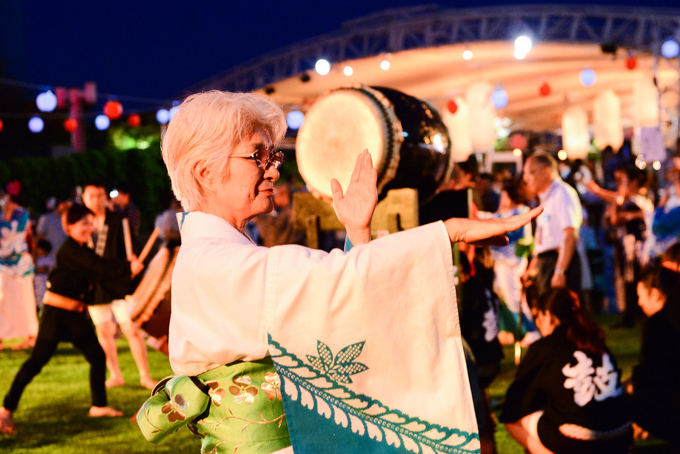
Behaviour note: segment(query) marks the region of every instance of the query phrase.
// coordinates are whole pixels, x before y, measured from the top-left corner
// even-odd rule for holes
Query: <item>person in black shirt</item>
[[[677,386],[677,380],[680,375],[680,355],[677,350],[680,345],[680,331],[673,319],[673,313],[670,306],[678,304],[679,300],[668,298],[675,291],[660,280],[662,270],[656,267],[650,267],[643,274],[637,288],[640,306],[647,318],[643,331],[639,363],[634,369],[630,387],[633,397],[633,420],[640,428],[658,438],[665,439],[680,447],[680,433],[678,427],[677,409],[680,405],[680,391]],[[674,244],[671,248],[678,248]]]
[[[576,294],[564,287],[550,290],[539,297],[537,304],[536,326],[544,337],[531,345],[524,360],[520,365],[515,379],[508,390],[501,418],[511,436],[532,453],[626,453],[632,441],[632,430],[625,397],[615,359],[605,344],[603,331],[581,307]]]
[[[36,343],[31,355],[17,373],[0,410],[0,433],[15,433],[12,415],[16,409],[24,389],[53,356],[60,341],[70,341],[85,357],[90,364],[89,378],[92,404],[88,415],[92,417],[120,417],[124,413],[107,405],[105,381],[106,375],[106,357],[99,343],[93,326],[85,310],[87,304],[93,301],[96,283],[116,294],[129,286],[131,279],[143,269],[143,264],[137,260],[132,262],[102,258],[86,245],[93,231],[93,212],[81,205],[73,205],[66,214],[66,230],[68,237],[57,252],[55,264],[50,273]],[[117,279],[108,279],[113,275]]]

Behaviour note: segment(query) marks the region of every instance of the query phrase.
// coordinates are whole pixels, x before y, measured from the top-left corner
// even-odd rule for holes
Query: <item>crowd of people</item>
[[[374,171],[367,152],[359,156],[352,182],[345,191],[333,182],[334,207],[347,232],[347,253],[322,255],[297,246],[277,249],[279,245],[305,245],[304,233],[295,228],[291,183],[275,183],[284,156],[274,148],[284,129],[280,109],[260,99],[215,92],[188,98],[164,138],[163,153],[177,199],[155,220],[163,238],[170,244],[182,244],[178,261],[180,276],[173,280],[173,314],[169,357],[174,371],[193,380],[164,382],[160,392],[168,396],[195,385],[214,400],[217,388],[233,381],[252,397],[261,390],[278,390],[280,366],[268,357],[273,340],[298,339],[290,330],[313,331],[308,321],[315,316],[324,327],[362,314],[357,305],[388,304],[385,295],[371,302],[366,295],[374,285],[386,291],[385,279],[408,294],[411,280],[396,271],[425,253],[442,250],[441,236],[445,230],[444,250],[453,242],[461,245],[455,269],[461,330],[470,383],[460,388],[471,390],[482,453],[496,453],[489,387],[500,372],[504,344],[528,348],[506,393],[500,418],[513,438],[530,452],[627,452],[634,438],[656,437],[679,445],[674,414],[680,397],[672,382],[679,371],[680,312],[677,295],[680,290],[680,160],[669,160],[660,176],[640,168],[622,152],[603,163],[592,161],[559,162],[544,151],[532,153],[515,173],[481,174],[474,158],[456,165],[451,189],[472,191],[471,220],[445,220],[442,232],[435,225],[418,229],[428,240],[405,235],[393,240],[371,242],[370,221],[376,201]],[[124,185],[112,199],[102,181],[89,181],[75,200],[48,200],[47,211],[32,224],[28,211],[22,207],[20,182],[9,183],[2,203],[0,254],[0,340],[22,338],[12,349],[33,348],[29,357],[17,373],[0,409],[0,433],[15,433],[12,417],[24,389],[55,353],[58,341],[72,342],[90,364],[91,417],[123,415],[107,403],[106,388],[126,385],[118,361],[115,337],[119,330],[128,340],[142,387],[159,390],[148,366],[145,335],[131,319],[129,295],[134,277],[145,267],[137,258],[141,214]],[[593,314],[619,312],[621,330],[644,324],[639,363],[630,378],[624,377]],[[290,407],[284,409],[289,422],[273,431],[257,431],[249,442],[269,452],[287,452],[304,438]],[[239,135],[229,138],[228,158],[217,164],[224,151],[213,141],[230,133],[222,126],[196,124],[187,111],[199,118],[214,115],[238,130]],[[199,428],[205,450],[225,445],[233,430],[225,424],[223,433],[208,434]],[[140,426],[168,424],[166,411],[155,416],[144,406]],[[355,263],[368,259],[376,268],[365,276],[356,274]],[[284,415],[283,404],[269,395],[266,412]],[[337,299],[325,311],[315,299],[318,293]],[[237,380],[244,374],[261,380],[256,388]],[[432,357],[432,363],[456,363],[455,353],[445,357]],[[205,136],[205,144],[188,143],[190,137]],[[297,272],[304,284],[289,286]],[[176,217],[183,209],[191,213],[182,216],[181,230]],[[209,414],[218,418],[223,410],[214,406]],[[228,294],[219,290],[231,282],[235,286]],[[442,288],[432,285],[433,299]]]

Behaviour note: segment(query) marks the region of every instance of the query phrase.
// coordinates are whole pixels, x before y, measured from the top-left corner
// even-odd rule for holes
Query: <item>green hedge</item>
[[[126,183],[131,187],[134,201],[142,212],[142,233],[152,230],[155,216],[166,208],[165,204],[171,195],[170,182],[161,157],[159,143],[154,143],[145,150],[133,149],[124,151],[116,150],[101,151],[95,150],[70,155],[54,159],[41,157],[14,158],[0,161],[0,184],[3,189],[9,181],[17,180],[21,182],[25,205],[36,215],[45,211],[45,200],[53,196],[70,196],[75,186],[82,186],[88,179],[99,178],[105,182],[108,190],[113,189],[117,184]]]

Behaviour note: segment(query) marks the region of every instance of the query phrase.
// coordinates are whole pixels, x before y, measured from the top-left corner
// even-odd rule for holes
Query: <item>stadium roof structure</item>
[[[388,10],[344,23],[340,29],[261,56],[194,86],[191,91],[213,89],[265,92],[288,110],[297,109],[304,111],[320,95],[328,90],[357,83],[391,87],[428,101],[442,110],[449,99],[463,94],[467,86],[476,81],[484,80],[495,86],[502,86],[507,93],[508,104],[497,112],[499,117],[508,117],[511,130],[553,131],[560,128],[562,112],[569,106],[579,105],[591,112],[593,98],[606,89],[613,89],[621,98],[624,125],[632,125],[634,104],[633,93],[636,82],[646,78],[655,81],[660,91],[660,106],[667,111],[666,117],[677,123],[679,75],[680,66],[677,58],[668,59],[661,56],[661,45],[670,38],[680,43],[680,9],[663,9],[599,6],[553,5],[522,5],[468,9],[439,9],[433,6]],[[514,39],[524,34],[532,39],[533,47],[521,61],[514,56]],[[594,69],[597,78],[592,86],[583,86],[579,76],[583,69]],[[314,71],[315,62],[322,57],[332,63],[330,72],[323,76]],[[550,93],[541,95],[539,88],[545,81],[550,87]],[[349,65],[354,70],[351,76],[344,75],[343,68]],[[635,57],[635,69],[629,69],[627,58]],[[387,59],[390,64],[387,70],[381,69],[380,63]],[[467,49],[473,53],[468,61],[462,56]]]

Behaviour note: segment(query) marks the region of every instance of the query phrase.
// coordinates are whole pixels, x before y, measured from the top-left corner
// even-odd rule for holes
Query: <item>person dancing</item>
[[[106,359],[91,322],[85,310],[93,298],[94,284],[100,284],[112,293],[126,292],[133,276],[143,270],[143,264],[136,259],[131,262],[101,258],[86,245],[94,229],[92,212],[83,205],[72,205],[66,215],[66,229],[68,237],[57,252],[55,265],[50,272],[36,343],[31,355],[17,373],[0,409],[0,433],[15,434],[13,416],[25,388],[53,356],[60,341],[70,341],[83,355],[90,364],[89,376],[92,405],[89,411],[89,417],[121,417],[123,412],[108,406],[105,383],[106,371]]]
[[[377,201],[376,174],[369,151],[359,154],[346,192],[336,179],[331,182],[334,209],[355,247],[346,254],[336,249],[330,253],[293,245],[258,247],[244,232],[249,220],[273,210],[274,187],[284,155],[276,149],[285,134],[285,119],[281,108],[265,96],[214,91],[190,96],[181,105],[163,137],[162,151],[174,192],[186,211],[179,215],[182,244],[173,273],[169,357],[176,376],[156,389],[157,393],[138,412],[137,421],[148,440],[159,441],[175,431],[174,424],[187,424],[202,437],[203,452],[325,452],[320,444],[341,442],[357,452],[375,451],[375,443],[387,448],[390,435],[386,433],[376,440],[352,431],[338,419],[329,422],[320,412],[334,405],[346,417],[353,417],[352,428],[374,417],[363,410],[348,410],[361,399],[379,399],[409,420],[434,425],[462,445],[479,445],[458,326],[450,242],[507,244],[506,232],[515,230],[540,213],[541,208],[517,217],[490,220],[450,219],[371,241],[370,223]],[[314,393],[320,411],[311,411],[290,397],[295,388]],[[327,393],[329,385],[357,398],[342,403]],[[395,392],[406,383],[417,383],[417,399],[408,392]],[[441,439],[428,439],[428,446],[444,448]],[[304,375],[290,365],[295,363],[309,370]],[[405,358],[418,362],[422,367],[412,367]],[[303,354],[311,350],[320,357]]]

